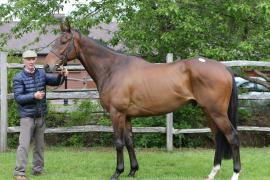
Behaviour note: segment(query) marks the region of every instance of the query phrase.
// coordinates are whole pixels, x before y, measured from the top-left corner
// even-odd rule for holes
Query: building
[[[13,38],[9,40],[5,48],[6,49],[10,49],[14,50],[15,54],[21,56],[22,53],[25,46],[27,46],[31,49],[37,49],[38,57],[39,61],[37,62],[42,65],[44,59],[49,52],[51,47],[48,46],[51,42],[55,40],[57,36],[52,33],[45,34],[40,36],[37,32],[30,32],[32,33],[25,34],[22,38],[18,39]],[[95,85],[93,81],[89,81],[90,77],[86,71],[71,71],[68,78],[67,85],[67,89],[76,89],[95,88]],[[102,23],[97,26],[90,29],[89,37],[90,37],[96,40],[108,41],[113,37],[113,33],[117,31],[117,22],[113,22],[109,24]],[[0,26],[0,33],[7,33],[19,22],[11,22]],[[117,51],[119,51],[124,47],[120,45],[121,46],[111,47],[111,48]],[[35,38],[39,38],[39,42],[29,45]],[[69,64],[80,64],[79,60],[74,60],[76,61],[69,62]],[[64,85],[58,88],[63,90]],[[59,27],[54,27],[55,29]]]

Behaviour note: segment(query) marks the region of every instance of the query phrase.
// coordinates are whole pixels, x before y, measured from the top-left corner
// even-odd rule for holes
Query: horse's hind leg
[[[112,122],[113,124],[114,133],[115,141],[115,145],[117,153],[117,164],[115,172],[111,177],[111,180],[117,180],[120,175],[124,170],[124,157],[123,153],[124,141],[124,133],[125,125],[126,115],[116,110],[112,110],[110,113]]]
[[[217,153],[215,156],[217,163],[220,161],[221,163],[221,157],[219,156],[224,156],[224,158],[230,158],[225,156],[230,154],[222,149],[226,146],[223,145],[227,142],[226,141],[229,143],[230,149],[227,150],[231,150],[233,160],[234,172],[234,173],[231,179],[233,180],[237,180],[238,178],[241,167],[240,163],[240,159],[239,144],[238,135],[235,128],[234,128],[230,122],[228,117],[226,113],[222,114],[223,113],[211,113],[210,115],[217,127],[220,132],[217,133],[222,133],[226,137],[223,142],[215,142],[218,143],[216,144],[221,143],[220,145],[222,146],[218,147],[218,145],[216,151]],[[221,137],[218,141],[219,141],[223,140]],[[221,154],[221,150],[223,151]],[[221,149],[218,149],[218,148],[221,148]]]
[[[136,172],[138,169],[139,168],[135,153],[133,144],[132,131],[132,125],[130,119],[131,118],[127,118],[125,125],[126,129],[125,127],[125,139],[126,147],[128,151],[130,162],[130,166],[131,168],[128,176],[130,177],[134,177]]]
[[[231,138],[231,143],[229,140],[229,142],[231,145],[233,159],[234,169],[234,173],[231,179],[232,180],[238,180],[238,177],[241,169],[240,158],[239,141],[237,132],[235,128],[231,126],[232,131],[231,135],[227,137],[226,135],[226,138],[229,139]]]
[[[219,143],[217,143],[217,139],[215,139],[215,149],[214,164],[212,169],[208,176],[207,175],[207,180],[213,180],[218,173],[221,167],[221,163],[222,159],[220,148],[221,148]],[[216,125],[215,125],[210,117],[208,117],[208,123],[215,138],[217,133],[217,129]]]

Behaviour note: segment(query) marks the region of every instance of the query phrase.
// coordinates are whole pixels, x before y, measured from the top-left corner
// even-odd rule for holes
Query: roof
[[[30,49],[34,49],[39,48],[46,47],[40,51],[36,52],[39,54],[47,54],[49,51],[51,47],[47,47],[46,46],[56,38],[58,36],[51,33],[49,33],[45,35],[39,35],[38,32],[34,31],[24,35],[22,38],[18,39],[13,38],[9,40],[7,44],[4,48],[6,49],[10,49],[15,50],[16,54],[21,54],[24,50],[23,51],[23,47],[27,45],[35,39],[35,38],[39,36],[40,41],[29,46]],[[117,24],[116,22],[112,22],[108,24],[102,23],[97,26],[90,29],[90,32],[89,37],[93,38],[93,39],[106,41],[110,40],[113,36],[113,33],[117,31],[118,29]],[[0,26],[0,32],[2,33],[6,33],[10,31],[12,27],[14,27],[18,22],[14,21]],[[123,45],[119,45],[114,47],[109,47],[117,51],[123,49]],[[53,26],[49,28],[53,29]]]

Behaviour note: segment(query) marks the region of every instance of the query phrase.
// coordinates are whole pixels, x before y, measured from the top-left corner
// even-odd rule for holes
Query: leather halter
[[[57,66],[61,69],[62,69],[61,66],[66,66],[68,61],[72,59],[69,59],[68,57],[70,52],[74,49],[76,54],[76,56],[77,58],[79,54],[78,53],[76,49],[76,47],[74,41],[74,35],[75,34],[71,33],[72,36],[70,41],[69,42],[68,46],[67,46],[63,52],[59,55],[53,51],[53,47],[50,51],[51,52],[59,59],[56,61],[60,63],[56,64],[56,66]],[[63,32],[62,34],[64,34]]]

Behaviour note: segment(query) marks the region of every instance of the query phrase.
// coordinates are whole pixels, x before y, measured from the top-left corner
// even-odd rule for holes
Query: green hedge
[[[108,116],[104,113],[97,118],[94,112],[101,110],[99,105],[89,100],[84,100],[77,103],[78,110],[71,112],[67,112],[61,113],[50,110],[46,118],[46,127],[58,127],[73,126],[94,124],[103,125],[111,125],[111,122]],[[55,145],[74,146],[113,146],[113,133],[90,133],[55,134],[46,134],[47,144]],[[174,113],[174,128],[189,128],[204,127],[204,117],[200,109],[191,105],[187,105]],[[166,134],[152,133],[136,133],[134,136],[134,140],[135,146],[142,147],[166,147]],[[164,114],[163,116],[147,117],[134,118],[132,121],[133,127],[166,127],[166,117]],[[196,138],[194,139],[188,136],[178,135],[174,137],[176,139],[175,146],[192,147],[201,146],[206,139],[200,138]],[[9,126],[19,125],[18,124],[19,117],[13,115],[17,113],[13,105],[9,109],[9,114],[14,117],[9,119]],[[16,142],[17,134],[9,134],[8,141],[9,147],[16,147]],[[49,105],[52,110],[54,105]],[[14,101],[9,102],[14,104]]]
[[[105,125],[110,126],[111,122],[109,118],[105,113],[96,118],[96,113],[91,113],[101,110],[99,105],[89,100],[83,100],[76,103],[78,110],[71,112],[67,112],[61,113],[52,111],[53,107],[58,105],[49,105],[49,112],[46,118],[46,127],[63,127],[83,125]],[[53,134],[46,134],[46,142],[48,145],[65,146],[92,147],[91,146],[113,146],[113,133],[97,132],[90,132],[88,133]],[[177,129],[198,128],[206,127],[207,125],[204,115],[200,107],[188,104],[174,112],[174,122],[173,126]],[[213,145],[210,132],[203,134],[198,134],[182,135],[184,134],[174,135],[174,147],[209,147]],[[166,134],[156,133],[134,133],[134,143],[136,147],[166,147]],[[161,116],[134,118],[132,121],[133,127],[166,127],[166,115]],[[14,101],[10,101],[9,112],[9,126],[19,125],[18,122],[19,118],[14,107]],[[13,148],[17,146],[18,138],[18,134],[8,134],[8,143],[9,147]],[[252,116],[251,112],[246,109],[240,109],[239,114],[242,122],[246,122]],[[254,137],[253,136],[254,142],[258,142]]]

